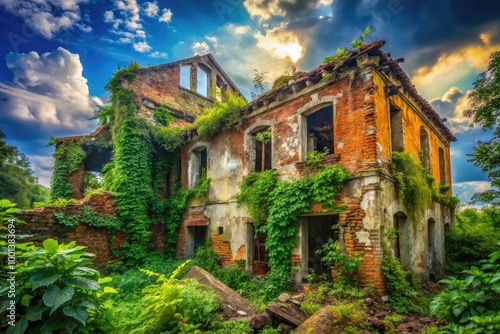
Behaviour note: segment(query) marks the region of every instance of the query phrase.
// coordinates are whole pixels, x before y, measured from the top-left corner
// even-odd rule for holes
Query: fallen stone
[[[298,327],[294,330],[293,334],[314,334],[335,333],[334,325],[336,320],[336,314],[332,310],[327,307],[325,307],[314,314],[306,320]]]
[[[278,298],[278,302],[279,301],[283,303],[285,303],[290,300],[291,297],[290,294],[286,293],[282,293]]]
[[[278,333],[283,334],[289,334],[291,331],[292,327],[284,323],[280,323],[277,328]]]
[[[274,303],[266,307],[266,311],[274,317],[281,321],[296,327],[301,325],[307,318],[307,314],[300,308],[293,304]]]
[[[251,328],[257,330],[259,330],[267,326],[272,324],[272,319],[270,314],[266,312],[265,312],[261,314],[258,314],[250,318],[249,323]]]
[[[248,315],[246,312],[239,310],[236,312],[238,316],[244,317]]]
[[[182,279],[193,279],[204,285],[211,287],[218,296],[220,302],[223,307],[226,314],[229,318],[240,316],[238,312],[246,312],[245,316],[256,314],[249,301],[239,295],[238,293],[231,289],[208,272],[197,266],[193,266],[187,274]]]

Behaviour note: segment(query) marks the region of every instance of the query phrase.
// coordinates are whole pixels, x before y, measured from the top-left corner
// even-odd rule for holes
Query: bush
[[[446,328],[452,332],[465,333],[484,333],[491,334],[500,332],[500,251],[495,251],[489,255],[488,259],[480,261],[481,267],[472,266],[469,270],[465,271],[468,276],[464,279],[459,279],[452,277],[439,281],[447,285],[446,289],[433,299],[431,303],[431,315],[437,315],[439,319],[451,322]]]
[[[215,104],[213,108],[206,107],[201,115],[195,120],[194,124],[197,129],[198,135],[203,138],[208,138],[216,134],[217,132],[230,129],[235,124],[241,122],[241,116],[240,111],[247,103],[244,97],[228,92],[225,101],[215,101]]]
[[[139,320],[140,326],[131,332],[134,333],[171,333],[184,332],[212,328],[215,320],[214,316],[220,308],[217,295],[206,287],[193,280],[183,280],[182,284],[175,278],[185,264],[181,264],[169,278],[162,274],[158,274],[145,270],[142,271],[149,275],[157,277],[157,283],[149,286],[143,290],[144,294],[143,301],[145,305],[145,309],[141,314]]]
[[[110,305],[103,295],[117,291],[104,285],[112,280],[110,277],[101,278],[99,272],[89,267],[92,263],[91,259],[94,255],[83,251],[84,246],[76,246],[74,241],[67,244],[59,244],[56,240],[48,238],[43,243],[43,247],[37,247],[29,243],[17,244],[16,256],[20,261],[16,265],[17,274],[15,278],[16,290],[15,298],[16,306],[16,326],[10,326],[5,333],[24,333],[28,327],[33,332],[45,332],[49,333],[60,330],[65,330],[71,333],[76,330],[82,333],[89,333],[88,323],[94,322],[108,310]],[[6,311],[10,301],[6,293],[9,289],[8,283],[5,279],[0,286],[2,296],[0,307],[0,314]]]

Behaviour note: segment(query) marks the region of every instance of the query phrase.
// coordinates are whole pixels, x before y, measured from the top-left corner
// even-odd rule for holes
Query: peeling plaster
[[[362,230],[356,232],[356,236],[360,243],[365,243],[366,246],[370,246],[372,245],[372,241],[371,241],[369,232]]]
[[[364,210],[366,215],[362,219],[364,229],[378,229],[380,226],[379,217],[378,213],[374,209],[378,207],[378,201],[377,190],[371,190],[364,193],[361,200],[360,207]]]

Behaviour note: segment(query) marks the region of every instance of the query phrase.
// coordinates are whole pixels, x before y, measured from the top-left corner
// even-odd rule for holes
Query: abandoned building
[[[404,269],[412,269],[420,280],[443,276],[445,259],[444,241],[445,229],[454,223],[453,207],[435,198],[418,224],[414,224],[398,193],[398,186],[390,167],[392,151],[412,151],[430,174],[441,184],[451,186],[450,143],[456,139],[433,108],[419,94],[399,64],[402,59],[393,59],[389,53],[382,51],[384,41],[378,41],[350,53],[348,59],[339,67],[333,62],[323,64],[258,97],[241,110],[243,121],[241,126],[220,132],[209,138],[198,138],[195,128],[188,132],[189,141],[176,151],[180,161],[180,170],[170,178],[180,177],[182,188],[193,188],[204,169],[211,182],[206,196],[190,200],[183,214],[177,236],[177,254],[183,258],[192,257],[197,247],[210,237],[214,248],[225,264],[233,264],[237,260],[244,260],[247,269],[256,274],[265,274],[269,269],[265,234],[254,235],[253,220],[244,205],[238,206],[235,199],[241,180],[250,173],[274,168],[280,180],[300,178],[304,176],[307,155],[311,152],[327,150],[329,154],[322,158],[325,165],[338,164],[346,167],[353,176],[335,197],[335,205],[345,205],[348,209],[338,212],[327,211],[319,205],[313,205],[308,213],[301,215],[295,246],[291,254],[293,265],[300,267],[294,278],[296,282],[303,281],[310,268],[321,272],[320,259],[316,252],[330,237],[338,239],[348,253],[362,252],[363,258],[360,280],[362,284],[372,284],[378,290],[384,289],[381,266],[383,242],[390,228],[397,228],[397,237],[390,241],[391,252],[400,259]],[[203,55],[167,64],[139,69],[133,81],[124,84],[135,92],[140,114],[152,122],[154,109],[166,104],[175,118],[174,123],[180,125],[193,122],[201,113],[204,107],[211,106],[229,91],[239,94],[238,89],[211,55]],[[83,174],[85,170],[100,172],[103,165],[111,159],[111,147],[99,145],[111,132],[106,125],[86,137],[85,159],[69,177],[73,198],[83,199]],[[262,142],[256,140],[256,133],[270,129],[270,140]],[[58,143],[75,140],[82,137],[59,138]]]

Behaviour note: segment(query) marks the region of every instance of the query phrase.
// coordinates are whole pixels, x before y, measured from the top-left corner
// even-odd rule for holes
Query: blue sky
[[[28,155],[41,184],[50,185],[53,148],[45,146],[50,136],[58,137],[92,132],[97,124],[88,121],[96,107],[106,102],[109,97],[103,86],[118,66],[125,66],[133,60],[144,66],[164,63],[208,52],[212,53],[246,97],[250,97],[254,69],[267,72],[265,80],[270,83],[273,79],[295,67],[307,71],[319,65],[325,56],[333,54],[338,46],[345,46],[369,25],[372,30],[367,40],[386,39],[384,50],[396,58],[405,57],[403,66],[420,92],[448,122],[459,141],[452,144],[452,168],[454,191],[464,202],[475,192],[489,189],[487,177],[467,161],[476,141],[489,139],[492,134],[469,126],[469,120],[461,116],[468,103],[467,95],[477,75],[485,70],[491,53],[500,49],[500,4],[493,0],[466,1],[396,0],[235,0],[184,1],[94,0],[0,0],[0,126],[7,135],[7,141]]]

